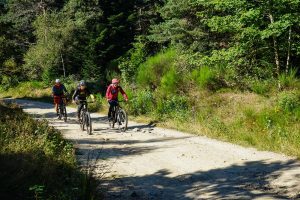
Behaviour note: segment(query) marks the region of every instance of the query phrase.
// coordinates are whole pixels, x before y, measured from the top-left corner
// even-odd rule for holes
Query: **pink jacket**
[[[126,101],[128,98],[128,96],[127,95],[122,88],[122,87],[119,86],[115,87],[111,84],[110,84],[107,89],[106,94],[106,98],[109,100],[118,100],[118,94],[120,91]]]

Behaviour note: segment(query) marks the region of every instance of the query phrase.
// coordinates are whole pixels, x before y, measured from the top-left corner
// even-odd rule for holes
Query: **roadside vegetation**
[[[90,175],[81,171],[77,165],[74,151],[73,144],[63,139],[61,133],[56,130],[52,127],[49,127],[46,121],[36,121],[22,111],[17,105],[11,104],[8,105],[0,101],[0,164],[0,195],[1,199],[53,199],[59,199],[63,200],[72,199],[95,199],[95,183]]]

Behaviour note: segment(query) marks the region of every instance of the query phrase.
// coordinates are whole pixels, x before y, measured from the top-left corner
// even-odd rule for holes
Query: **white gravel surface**
[[[79,126],[75,119],[76,108],[67,108],[70,117],[66,123],[55,118],[53,105],[45,103],[22,100],[17,100],[24,110],[38,119],[47,119],[51,125],[62,131],[64,137],[74,142],[78,159],[82,166],[87,166],[95,172],[95,176],[101,180],[99,187],[104,193],[105,199],[121,200],[132,199],[181,199],[185,200],[196,199],[300,199],[300,163],[297,159],[279,154],[263,151],[258,151],[252,148],[246,148],[236,145],[207,138],[167,129],[159,128],[148,125],[129,122],[129,130],[123,133],[115,129],[110,130],[105,116],[93,113],[93,134],[89,135],[81,131]]]

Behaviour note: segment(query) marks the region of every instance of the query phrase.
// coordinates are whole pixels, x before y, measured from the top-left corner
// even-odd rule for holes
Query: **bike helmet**
[[[112,84],[115,84],[119,83],[119,80],[115,78],[113,79],[112,80]]]
[[[84,80],[81,80],[79,84],[81,86],[85,86],[86,84]]]
[[[60,79],[56,79],[55,82],[56,83],[60,83]]]

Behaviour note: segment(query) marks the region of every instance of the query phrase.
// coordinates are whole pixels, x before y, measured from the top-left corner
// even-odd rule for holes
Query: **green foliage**
[[[269,93],[270,92],[270,88],[273,87],[269,84],[271,84],[270,81],[262,80],[253,80],[250,86],[252,91],[256,93],[261,95],[265,95]]]
[[[61,134],[53,128],[48,126],[47,121],[42,121],[38,122],[32,119],[19,108],[14,105],[8,107],[0,103],[0,109],[1,113],[0,118],[0,147],[1,173],[0,177],[1,193],[2,197],[6,199],[16,199],[26,197],[34,199],[68,199],[85,198],[81,195],[85,192],[81,186],[81,173],[77,169],[75,157],[72,143],[64,140]],[[11,174],[15,176],[12,178]]]
[[[145,49],[145,45],[141,42],[140,41],[133,44],[134,47],[127,52],[128,56],[126,54],[126,57],[121,60],[119,64],[120,72],[121,70],[123,80],[128,83],[132,82],[135,80],[136,72],[138,68],[145,60],[145,54],[146,56]]]
[[[147,90],[143,90],[139,91],[138,90],[135,94],[134,92],[134,96],[130,98],[130,110],[129,108],[130,113],[134,114],[135,115],[148,114],[154,111],[154,105],[155,99],[154,101],[153,93]]]
[[[155,88],[159,86],[161,82],[161,78],[169,71],[174,63],[176,54],[175,50],[169,49],[167,51],[161,52],[155,56],[151,57],[144,63],[139,67],[137,77],[137,81],[140,86],[145,87],[151,88]]]
[[[159,88],[161,93],[163,93],[163,96],[170,94],[173,94],[177,92],[178,90],[178,85],[180,80],[180,76],[176,70],[175,66],[171,66],[170,68],[161,78],[160,88]]]
[[[213,84],[213,81],[215,77],[214,72],[208,67],[204,66],[197,70],[194,70],[192,73],[193,80],[199,85],[199,87],[203,88],[207,86],[209,84]]]
[[[281,92],[283,93],[279,93],[278,100],[278,104],[279,108],[287,112],[292,112],[297,109],[299,109],[300,105],[300,95],[295,92]]]
[[[296,76],[297,72],[297,69],[291,69],[287,74],[285,73],[281,73],[279,77],[279,81],[282,87],[285,88],[297,88],[297,86],[300,86],[299,80]]]
[[[188,117],[190,113],[189,109],[188,100],[186,97],[182,96],[173,95],[166,98],[159,99],[157,103],[157,111],[156,109],[157,115],[161,118],[170,117],[179,120],[187,120]]]

